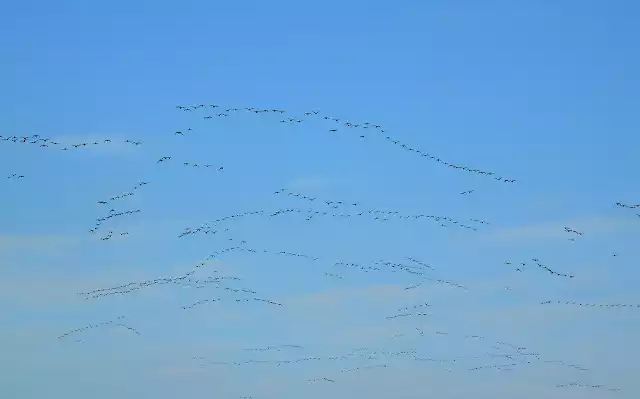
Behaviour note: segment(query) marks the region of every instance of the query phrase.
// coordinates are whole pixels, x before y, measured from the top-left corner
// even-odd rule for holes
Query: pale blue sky
[[[640,303],[637,242],[640,238],[640,210],[615,208],[614,202],[640,204],[640,157],[637,119],[640,61],[637,50],[639,5],[631,1],[374,1],[110,2],[41,0],[4,3],[0,17],[2,137],[39,134],[65,144],[109,140],[113,142],[68,151],[0,140],[0,398],[213,397],[226,398],[422,398],[426,395],[455,398],[565,398],[638,397],[640,309],[607,309],[538,305],[545,300],[574,300],[589,303]],[[470,224],[469,217],[491,222],[472,231],[421,220],[323,217],[308,222],[299,213],[277,217],[255,216],[220,224],[227,232],[176,238],[184,229],[239,212],[292,208],[325,210],[324,205],[272,194],[281,188],[324,199],[363,203],[361,209],[381,209],[409,214],[447,215]],[[76,293],[136,281],[184,274],[208,255],[242,241],[250,248],[303,253],[318,257],[318,262],[274,254],[228,253],[195,274],[237,276],[245,280],[225,282],[228,287],[250,288],[284,306],[233,302],[240,294],[172,285],[148,287],[128,295],[84,301]],[[509,184],[449,168],[395,147],[382,137],[359,138],[352,128],[329,133],[334,124],[302,115],[311,110],[352,122],[380,124],[388,135],[451,162],[491,171],[518,182]],[[418,361],[400,356],[370,360],[300,362],[295,365],[197,366],[194,355],[220,361],[340,356],[360,347],[391,351],[415,350],[420,358],[458,359],[455,364]],[[468,292],[431,282],[405,291],[418,280],[408,273],[339,271],[332,263],[406,262],[407,255],[434,265],[429,276],[464,284]],[[500,362],[487,356],[496,341],[509,341],[550,360],[561,360],[590,369],[586,373],[537,360],[509,371],[467,369]],[[279,123],[281,116],[243,112],[205,120],[206,111],[181,112],[174,107],[195,104],[283,109],[305,120],[297,126]],[[105,222],[103,229],[130,233],[105,242],[87,232],[109,209],[142,211]],[[55,338],[69,330],[121,317],[141,335],[119,328],[91,329],[64,341]],[[531,267],[520,274],[507,264],[533,259],[576,277],[570,281]],[[430,317],[386,319],[400,308],[428,301]],[[129,191],[141,180],[152,181],[127,198],[102,206],[97,201]],[[305,347],[268,354],[242,350],[293,343]],[[570,381],[620,388],[619,392],[577,387],[555,388]],[[181,307],[200,300],[222,297],[223,301],[184,311]],[[340,369],[384,363],[387,367],[340,374]],[[182,167],[182,161],[225,166],[223,170]],[[585,232],[573,244],[563,226]],[[311,385],[307,380],[326,376],[337,382]],[[341,281],[325,276],[324,272],[343,273]],[[483,342],[463,338],[468,335],[487,336]],[[161,156],[173,156],[171,163],[157,164]],[[484,355],[483,361],[462,358]],[[5,179],[15,173],[25,178]]]

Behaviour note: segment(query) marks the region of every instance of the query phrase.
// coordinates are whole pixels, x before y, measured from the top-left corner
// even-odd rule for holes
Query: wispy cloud
[[[378,284],[355,288],[352,287],[339,289],[332,289],[308,294],[295,297],[291,302],[306,308],[311,307],[328,307],[339,306],[344,302],[349,301],[362,300],[385,301],[393,298],[397,298],[403,295],[406,296],[407,292],[402,285],[395,284]]]
[[[66,245],[70,245],[76,243],[78,239],[70,236],[54,235],[0,235],[0,251],[7,252],[17,250],[54,250]]]
[[[30,305],[44,305],[57,306],[70,301],[79,301],[83,299],[76,294],[90,287],[107,285],[104,280],[75,279],[71,278],[65,279],[60,279],[37,277],[32,279],[21,278],[17,279],[3,279],[0,283],[0,300],[6,299],[13,304]]]
[[[116,286],[133,281],[144,281],[149,277],[145,271],[141,270],[134,265],[125,265],[126,267],[114,269],[110,271],[102,271],[89,275],[78,276],[67,272],[58,272],[54,269],[37,274],[31,273],[26,273],[10,278],[0,279],[0,301],[7,300],[14,305],[43,306],[57,307],[71,303],[89,303],[93,301],[85,301],[85,296],[78,295],[79,293]],[[145,296],[155,298],[154,289],[150,289],[145,292]],[[108,301],[108,298],[103,298],[103,301]]]
[[[469,297],[469,292],[442,284],[427,282],[414,289],[407,289],[410,284],[375,284],[358,287],[335,288],[292,297],[277,298],[286,304],[288,308],[295,312],[300,311],[309,314],[314,314],[326,312],[335,312],[341,309],[345,310],[345,314],[351,314],[347,312],[353,307],[363,306],[376,309],[383,312],[411,303],[420,301],[424,302],[429,297],[436,297],[440,300],[446,299],[452,301],[467,301]],[[486,293],[492,290],[501,289],[505,286],[493,281],[478,281],[472,286],[473,294]]]
[[[547,329],[551,326],[567,326],[574,325],[579,321],[591,325],[595,316],[602,321],[608,318],[625,319],[631,319],[635,317],[635,309],[602,308],[598,307],[581,307],[576,305],[550,304],[541,305],[539,301],[534,301],[525,304],[507,305],[487,310],[478,309],[473,316],[485,322],[492,323],[523,324],[530,328]],[[586,303],[637,303],[637,298],[627,298],[604,301],[593,301],[585,300]]]
[[[175,378],[176,377],[191,377],[206,374],[210,374],[211,370],[200,367],[194,366],[188,366],[178,367],[175,366],[171,367],[164,367],[158,368],[155,372],[158,376],[163,377]]]
[[[319,189],[323,189],[335,185],[338,181],[334,178],[312,177],[303,177],[295,180],[289,183],[286,187],[292,190]]]
[[[565,240],[570,237],[565,230],[566,226],[590,236],[610,234],[629,230],[639,225],[634,219],[619,217],[600,217],[596,216],[587,218],[571,220],[542,223],[495,230],[487,233],[484,237],[490,239],[503,241],[508,240],[516,241],[521,240]]]

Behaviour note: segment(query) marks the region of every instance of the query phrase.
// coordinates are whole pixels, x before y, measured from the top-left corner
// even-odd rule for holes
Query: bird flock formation
[[[386,130],[379,125],[369,122],[357,123],[325,115],[316,110],[304,112],[303,116],[292,116],[280,120],[280,123],[289,124],[301,124],[311,118],[322,119],[320,120],[331,122],[337,126],[326,130],[330,133],[338,133],[344,130],[355,131],[355,129],[361,129],[356,133],[360,139],[366,139],[372,137],[381,137],[387,142],[402,150],[414,153],[422,157],[446,166],[450,168],[489,177],[505,183],[515,183],[516,179],[507,179],[498,175],[494,172],[485,171],[465,165],[457,164],[446,161],[437,156],[410,146],[403,142],[387,134]],[[191,112],[199,110],[204,111],[214,111],[216,117],[227,117],[232,113],[243,111],[253,114],[290,114],[286,110],[276,109],[262,109],[253,107],[231,108],[224,109],[224,112],[215,113],[215,110],[225,108],[215,104],[199,104],[188,106],[179,105],[175,108],[185,112]],[[214,115],[209,114],[202,117],[207,120],[212,119]],[[183,134],[181,130],[175,134]],[[188,131],[194,131],[190,127]]]
[[[416,256],[368,261],[353,259],[340,259],[288,249],[274,249],[248,243],[249,239],[228,237],[239,220],[261,219],[267,222],[280,218],[298,218],[313,226],[313,221],[322,218],[347,221],[367,219],[382,223],[406,221],[427,221],[438,227],[457,227],[473,235],[492,224],[487,220],[429,214],[411,214],[365,206],[359,200],[329,199],[286,188],[275,188],[272,197],[281,202],[292,202],[276,208],[254,209],[223,216],[174,233],[183,242],[197,235],[215,236],[230,244],[209,254],[185,272],[171,277],[155,277],[77,293],[84,301],[135,295],[156,286],[175,286],[205,295],[202,299],[183,303],[176,308],[190,315],[198,308],[211,309],[232,304],[239,305],[234,311],[242,312],[242,307],[259,304],[281,309],[290,305],[285,301],[270,297],[246,285],[244,276],[227,274],[217,266],[222,258],[230,262],[235,255],[242,254],[252,257],[265,256],[293,260],[330,279],[344,281],[349,273],[364,273],[384,280],[392,273],[406,280],[405,293],[427,285],[473,293],[473,287],[441,276],[446,267],[432,265]],[[438,345],[445,347],[455,340],[471,344],[479,352],[470,356],[439,357],[415,346],[409,349],[396,351],[373,347],[355,348],[348,353],[314,354],[304,344],[278,343],[267,346],[242,349],[243,355],[265,355],[257,358],[213,359],[206,356],[193,356],[198,368],[225,367],[274,367],[279,370],[308,363],[321,364],[331,371],[308,379],[308,384],[339,384],[346,374],[393,369],[401,359],[418,369],[432,365],[446,371],[486,372],[490,370],[509,372],[545,364],[553,364],[579,372],[586,380],[559,382],[554,387],[565,389],[578,388],[606,390],[614,393],[620,389],[590,381],[589,369],[563,360],[553,359],[520,345],[492,339],[483,335],[470,335],[425,328],[425,320],[431,320],[438,308],[432,301],[421,300],[395,309],[395,313],[379,315],[379,319],[390,326],[411,326],[406,330],[392,334],[389,339],[403,342],[436,341]],[[454,170],[475,174],[508,184],[515,184],[516,180],[470,166],[451,162],[398,140],[384,128],[374,122],[356,122],[326,115],[314,110],[295,115],[285,110],[273,108],[225,107],[216,104],[178,105],[178,110],[212,122],[218,118],[230,118],[241,113],[253,115],[278,115],[274,123],[302,125],[314,119],[328,123],[324,133],[336,135],[354,135],[361,140],[379,140],[394,147]],[[121,206],[125,199],[135,196],[153,181],[142,180],[120,193],[95,200],[104,211],[89,231],[103,242],[132,235],[127,231],[116,231],[109,224],[142,212],[139,208],[128,209]],[[0,136],[0,142],[27,144],[43,148],[58,148],[65,151],[112,143],[110,139],[62,145],[59,141],[34,134],[25,136]],[[530,269],[538,272],[540,277],[576,280],[576,274],[556,270],[533,257],[524,261],[503,261],[521,274]],[[59,336],[60,341],[96,329],[121,328],[140,337],[145,333],[124,323],[125,315],[114,319],[73,329]],[[220,164],[178,160],[173,155],[157,154],[152,157],[158,170],[165,170],[165,165],[176,164],[186,168],[204,168],[217,172],[234,173]],[[640,304],[602,303],[587,303],[577,300],[546,300],[539,305],[572,305],[588,308],[640,308]],[[167,132],[184,141],[198,129],[191,127]],[[572,242],[590,233],[564,226],[564,231]],[[615,207],[632,210],[640,208],[640,204],[631,205],[617,202]],[[143,141],[126,139],[125,143],[137,147],[143,146]],[[26,179],[22,174],[13,173],[6,180]],[[468,197],[477,190],[469,189],[458,193]],[[238,396],[247,399],[258,398],[258,394]]]
[[[87,148],[91,146],[102,145],[113,143],[111,139],[105,139],[101,141],[85,141],[77,143],[72,143],[69,145],[65,145],[50,138],[44,137],[38,134],[33,134],[26,136],[6,136],[0,135],[0,142],[9,142],[13,143],[34,145],[40,148],[44,148],[59,149],[65,151],[72,149]],[[127,139],[123,141],[135,146],[139,146],[143,142]]]
[[[618,202],[616,202],[615,206],[622,208],[631,209],[635,209],[640,208],[640,204],[636,204],[632,205],[625,204]],[[640,213],[636,213],[636,216],[640,217]]]

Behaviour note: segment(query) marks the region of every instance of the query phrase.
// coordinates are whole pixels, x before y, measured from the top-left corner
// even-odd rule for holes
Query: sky
[[[424,398],[635,398],[639,392],[640,307],[587,307],[562,303],[639,305],[640,209],[618,208],[615,203],[640,204],[640,158],[637,119],[640,61],[637,49],[639,4],[632,1],[333,1],[109,1],[38,1],[4,3],[0,19],[0,115],[0,397],[189,398]],[[133,283],[140,289],[122,294],[92,297],[83,293]],[[1,139],[35,135],[60,144],[46,146]],[[171,284],[139,285],[143,281],[184,276],[192,270],[195,274]],[[495,173],[487,176],[445,166],[444,162]],[[210,234],[178,235],[208,223]],[[137,210],[107,219],[92,233],[97,217]],[[250,108],[286,110],[284,114],[248,112]],[[400,147],[400,143],[433,156],[442,163]],[[450,219],[413,218],[409,215],[439,215]],[[573,278],[549,274],[532,259],[550,269]],[[189,112],[176,106],[208,105]],[[128,191],[136,195],[108,200]]]

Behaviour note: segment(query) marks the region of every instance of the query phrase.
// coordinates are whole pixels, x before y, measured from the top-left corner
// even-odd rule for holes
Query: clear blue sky
[[[615,208],[614,202],[640,204],[640,144],[637,119],[640,61],[637,49],[640,5],[632,1],[266,1],[118,1],[6,1],[0,14],[0,105],[2,137],[38,134],[61,143],[56,149],[0,140],[0,398],[107,398],[281,398],[422,398],[426,395],[456,398],[565,398],[638,397],[640,309],[538,305],[543,301],[572,300],[588,303],[640,303],[637,243],[640,239],[640,210]],[[362,208],[490,221],[473,232],[424,220],[320,217],[307,222],[302,215],[258,216],[224,222],[221,233],[175,238],[185,229],[235,213],[286,208],[329,210],[324,205],[272,194],[280,187],[318,198],[362,203]],[[228,253],[200,269],[194,278],[219,275],[243,277],[224,286],[251,289],[283,306],[233,300],[252,295],[173,285],[147,287],[125,296],[83,301],[76,293],[136,281],[184,274],[208,255],[244,240],[249,247],[273,253]],[[514,185],[450,168],[396,147],[382,137],[359,138],[354,128],[328,132],[335,124],[302,115],[311,110],[352,122],[380,124],[388,135],[452,163],[464,164],[518,180]],[[411,356],[380,356],[378,360],[310,361],[277,367],[269,364],[197,367],[196,355],[219,361],[339,356],[365,346],[371,350],[412,351],[444,362],[413,361]],[[468,292],[429,281],[412,290],[403,289],[419,281],[409,273],[340,271],[333,262],[406,262],[407,255],[434,265],[428,276],[464,284]],[[181,112],[175,106],[195,104],[283,109],[305,120],[295,125],[278,123],[282,116],[239,112],[205,120],[206,111]],[[467,370],[497,363],[495,341],[508,341],[540,354],[541,359],[506,370]],[[55,338],[70,330],[120,317],[141,335],[116,327],[90,329],[63,340]],[[430,316],[386,319],[398,309],[428,301]],[[532,265],[519,274],[514,265],[533,258],[575,279],[557,278]],[[111,209],[141,212],[108,220],[95,236],[87,231]],[[152,181],[131,196],[104,206],[96,202],[126,192],[142,180]],[[305,348],[253,353],[243,349],[295,343]],[[280,250],[318,256],[318,262],[274,254]],[[224,170],[182,167],[182,161],[224,166]],[[180,308],[201,299],[223,299],[186,311]],[[59,147],[87,141],[102,143],[62,152]],[[382,364],[389,367],[343,373],[339,369]],[[590,369],[582,372],[548,361],[559,360]],[[573,381],[605,388],[555,387]],[[585,233],[571,243],[565,225]],[[312,385],[306,380],[324,377],[336,380]],[[157,164],[161,156],[172,156],[171,162]],[[99,240],[110,229],[117,237]],[[340,281],[323,273],[342,273]]]

